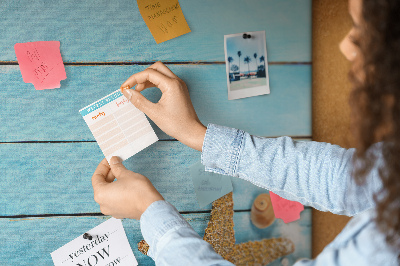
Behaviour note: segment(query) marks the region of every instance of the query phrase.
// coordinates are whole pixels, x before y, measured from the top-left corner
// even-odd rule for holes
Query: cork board
[[[350,108],[348,102],[351,85],[347,78],[347,74],[351,65],[340,52],[339,47],[339,43],[351,28],[351,19],[348,13],[348,1],[344,0],[333,1],[325,0],[313,1],[313,45],[312,51],[313,71],[313,91],[312,102],[313,106],[312,129],[313,140],[332,143],[348,148],[352,147],[352,141],[348,138],[350,121]],[[325,246],[331,242],[349,221],[349,217],[322,212],[313,209],[312,254],[314,258],[322,251]]]

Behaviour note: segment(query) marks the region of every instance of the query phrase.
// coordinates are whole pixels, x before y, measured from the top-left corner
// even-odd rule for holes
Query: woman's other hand
[[[119,157],[112,157],[109,165],[106,159],[102,160],[95,171],[92,177],[92,184],[94,192],[94,199],[100,206],[100,210],[103,214],[112,216],[119,219],[126,218],[139,219],[143,213],[153,202],[164,199],[161,194],[157,191],[148,178],[142,175],[126,169]],[[118,179],[114,182],[113,182],[115,178]]]

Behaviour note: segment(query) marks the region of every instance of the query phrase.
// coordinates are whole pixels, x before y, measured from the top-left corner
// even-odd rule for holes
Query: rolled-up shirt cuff
[[[182,227],[191,227],[188,223],[180,214],[174,206],[164,200],[160,200],[152,203],[141,216],[140,221],[140,225],[142,234],[145,240],[148,244],[150,248],[147,255],[151,257],[154,261],[157,254],[157,246],[160,240],[164,235],[170,231],[176,230]]]
[[[203,144],[201,157],[201,161],[204,166],[206,171],[214,172],[219,174],[235,176],[238,166],[243,145],[243,141],[245,132],[237,129],[212,124],[208,124],[206,133]]]

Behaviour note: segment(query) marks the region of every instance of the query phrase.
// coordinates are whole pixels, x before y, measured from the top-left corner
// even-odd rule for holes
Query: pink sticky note
[[[37,41],[39,42],[16,43],[14,47],[21,73],[25,83],[32,83],[37,91],[38,90],[60,88],[60,81],[66,79],[66,74],[60,51],[60,41]]]
[[[300,212],[304,210],[304,206],[301,203],[293,201],[290,201],[283,198],[270,191],[269,193],[270,195],[272,205],[274,212],[276,218],[280,218],[286,223],[292,222],[296,220],[300,219]]]

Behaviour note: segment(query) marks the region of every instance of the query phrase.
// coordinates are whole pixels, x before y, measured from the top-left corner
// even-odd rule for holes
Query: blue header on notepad
[[[106,97],[81,110],[80,113],[83,116],[85,116],[90,113],[96,110],[114,100],[124,95],[119,91],[115,91],[117,92],[113,93]]]

